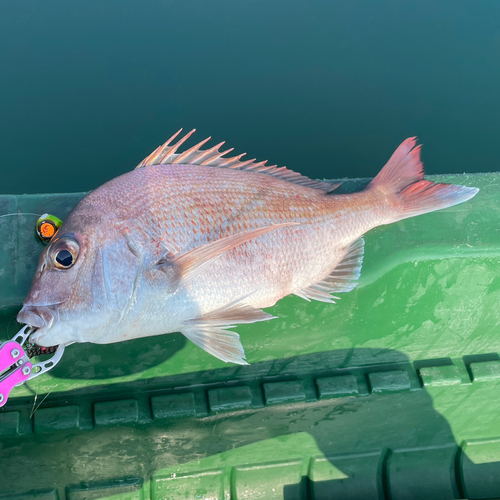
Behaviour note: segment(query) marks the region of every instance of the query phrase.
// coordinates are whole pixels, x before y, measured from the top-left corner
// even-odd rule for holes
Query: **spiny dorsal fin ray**
[[[357,284],[361,269],[364,251],[364,238],[360,238],[351,244],[345,256],[328,276],[319,282],[299,291],[295,292],[296,295],[307,300],[314,300],[331,303],[335,303],[334,299],[340,299],[330,294],[335,293],[339,293],[351,291]]]
[[[317,189],[326,193],[334,190],[340,185],[327,182],[316,181],[284,167],[266,166],[267,161],[256,162],[255,159],[243,161],[240,160],[246,153],[228,158],[222,157],[234,149],[230,149],[221,152],[220,149],[224,142],[205,150],[200,148],[209,141],[210,137],[204,140],[180,154],[176,153],[178,148],[195,132],[195,128],[173,144],[174,139],[182,132],[181,128],[177,133],[142,161],[135,169],[156,165],[176,164],[209,166],[255,172],[273,176],[296,184]]]
[[[261,310],[245,304],[239,303],[234,303],[193,320],[186,321],[181,331],[191,341],[209,353],[226,362],[231,362],[244,365],[248,364],[245,360],[245,354],[238,334],[226,329],[233,328],[237,324],[251,323],[273,319],[275,317]]]

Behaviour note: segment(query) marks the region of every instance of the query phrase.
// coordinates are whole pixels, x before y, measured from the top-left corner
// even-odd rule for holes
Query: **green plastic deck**
[[[268,310],[279,319],[238,328],[250,366],[228,365],[206,353],[177,333],[109,345],[70,345],[56,369],[14,390],[6,406],[0,410],[0,499],[82,500],[87,499],[210,499],[214,500],[269,499],[300,500],[500,498],[500,173],[430,176],[432,180],[480,187],[479,195],[465,204],[376,229],[365,235],[365,257],[359,286],[333,305],[287,297]],[[0,217],[0,340],[7,340],[20,328],[14,318],[28,289],[43,245],[35,238],[35,216]],[[84,193],[74,194],[0,196],[0,214],[16,212],[51,213],[63,219]],[[367,181],[346,181],[344,189],[357,189]]]

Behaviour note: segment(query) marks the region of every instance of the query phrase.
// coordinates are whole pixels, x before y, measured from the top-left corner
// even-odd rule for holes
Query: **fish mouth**
[[[33,305],[25,304],[17,316],[17,321],[38,329],[43,329],[41,328],[49,329],[52,325],[57,314],[56,309],[57,304],[43,305]]]

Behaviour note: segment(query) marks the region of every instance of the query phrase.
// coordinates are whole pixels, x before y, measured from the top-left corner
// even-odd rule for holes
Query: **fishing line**
[[[18,213],[12,213],[0,215],[0,218],[7,217],[7,216],[24,215],[31,215],[41,217],[42,215],[43,214],[31,213],[24,213],[20,212]]]

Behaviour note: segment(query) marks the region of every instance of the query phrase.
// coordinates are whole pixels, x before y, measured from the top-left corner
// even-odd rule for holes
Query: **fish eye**
[[[73,263],[73,257],[69,251],[67,250],[61,250],[56,254],[55,259],[57,263],[66,268],[71,266]]]
[[[80,249],[79,245],[74,238],[67,236],[63,236],[52,244],[49,254],[50,259],[55,268],[62,269],[68,269],[74,265],[78,257]]]

